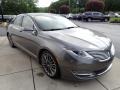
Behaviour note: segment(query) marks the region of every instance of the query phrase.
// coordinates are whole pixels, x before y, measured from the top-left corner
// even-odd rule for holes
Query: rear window
[[[102,13],[93,13],[93,15],[102,15]]]
[[[18,15],[14,21],[14,24],[20,26],[21,26],[23,17],[23,15],[19,15],[19,17]]]

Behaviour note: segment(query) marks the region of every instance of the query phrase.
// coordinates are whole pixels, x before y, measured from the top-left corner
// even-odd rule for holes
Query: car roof
[[[26,13],[24,14],[19,14],[18,16],[24,15],[28,15],[34,18],[34,17],[39,16],[48,16],[49,17],[60,16],[60,15],[49,13]]]
[[[100,13],[102,12],[92,11],[89,11],[87,12],[84,13]]]

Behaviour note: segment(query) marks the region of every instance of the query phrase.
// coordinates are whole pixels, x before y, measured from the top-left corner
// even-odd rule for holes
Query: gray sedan
[[[98,32],[93,31],[88,29],[81,28],[81,27],[76,25],[67,19],[58,15],[46,13],[30,13],[26,14],[21,14],[16,17],[16,19],[9,24],[7,32],[7,36],[11,47],[18,47],[20,48],[32,56],[37,59],[42,66],[45,73],[51,78],[59,78],[61,77],[65,79],[80,80],[86,80],[95,78],[105,73],[110,70],[115,53],[114,45],[112,43],[110,39]]]

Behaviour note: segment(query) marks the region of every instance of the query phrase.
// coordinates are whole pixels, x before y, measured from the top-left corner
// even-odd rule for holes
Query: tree
[[[85,8],[87,12],[88,11],[103,11],[105,6],[105,5],[104,1],[100,0],[89,0],[86,4]]]
[[[35,12],[39,11],[38,7],[37,9],[35,2],[38,0],[3,0],[2,4],[3,8],[4,14],[18,14],[22,13]]]
[[[49,10],[51,10],[51,9],[56,11],[56,13],[59,13],[60,7],[63,5],[69,5],[69,0],[60,0],[56,2],[55,2],[50,5]],[[72,1],[73,0],[71,0],[71,1]]]
[[[120,11],[120,0],[105,0],[105,6],[106,4],[105,9],[107,11]]]
[[[63,14],[68,14],[70,11],[69,6],[65,5],[62,5],[59,10],[60,12],[58,13]]]
[[[48,7],[44,7],[46,8],[39,8],[39,12],[45,13],[48,12]]]

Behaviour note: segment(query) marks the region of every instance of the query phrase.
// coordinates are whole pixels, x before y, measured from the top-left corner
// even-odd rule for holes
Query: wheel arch
[[[47,51],[52,54],[57,61],[58,64],[58,60],[54,52],[51,50],[47,48],[43,48],[39,50],[38,54],[38,58],[40,65],[41,63],[40,57],[44,51]]]

